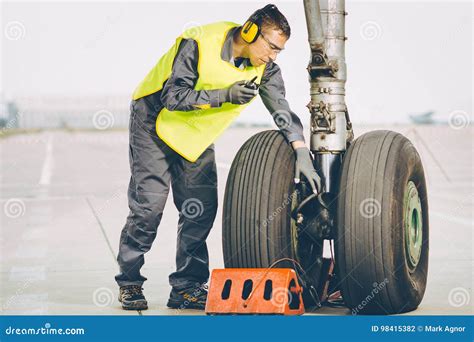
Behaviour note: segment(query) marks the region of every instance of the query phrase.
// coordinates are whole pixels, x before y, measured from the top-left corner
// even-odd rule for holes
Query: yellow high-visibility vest
[[[230,29],[240,25],[232,22],[219,22],[198,27],[191,28],[178,37],[175,43],[167,53],[161,57],[156,65],[134,91],[133,98],[135,100],[161,90],[164,83],[171,75],[173,62],[178,50],[181,39],[193,38],[197,43],[199,53],[197,70],[199,75],[194,90],[206,90],[227,88],[237,81],[250,80],[257,76],[256,82],[260,83],[265,68],[265,64],[257,67],[249,66],[243,69],[239,69],[229,62],[222,60],[221,51],[227,34]],[[191,111],[170,111],[164,108],[159,112],[156,122],[156,130],[159,137],[172,149],[191,162],[195,162],[199,157],[231,123],[249,103],[241,105],[225,103],[221,107],[215,108],[198,109]]]

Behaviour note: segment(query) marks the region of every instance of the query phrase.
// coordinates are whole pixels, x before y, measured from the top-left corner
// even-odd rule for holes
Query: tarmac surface
[[[128,132],[124,131],[47,131],[31,134],[13,135],[0,139],[1,159],[0,203],[3,209],[1,213],[1,312],[5,315],[203,315],[203,311],[167,309],[166,304],[169,293],[168,274],[174,270],[174,261],[178,215],[170,194],[156,240],[150,252],[146,254],[142,274],[148,278],[143,287],[149,304],[149,310],[139,312],[122,310],[117,300],[118,288],[113,277],[118,273],[116,258],[120,233],[128,213],[126,192],[130,174],[128,162]],[[408,314],[423,315],[472,315],[473,253],[473,165],[472,126],[457,129],[446,126],[359,127],[355,126],[356,137],[366,131],[381,128],[399,131],[412,140],[420,153],[427,176],[430,212],[430,261],[427,290],[419,309]],[[231,128],[216,143],[219,183],[219,212],[208,240],[211,268],[223,268],[221,239],[221,213],[226,178],[233,158],[241,145],[261,128]],[[341,308],[324,308],[312,314],[349,315],[351,311]]]

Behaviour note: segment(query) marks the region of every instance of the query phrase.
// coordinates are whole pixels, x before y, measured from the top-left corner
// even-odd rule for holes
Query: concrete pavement
[[[127,131],[90,132],[45,131],[32,134],[14,135],[0,139],[1,159],[0,203],[3,209],[1,213],[1,314],[122,315],[151,315],[204,314],[194,310],[169,310],[165,305],[170,290],[167,277],[174,268],[175,245],[178,216],[170,195],[153,248],[145,255],[146,263],[141,272],[149,279],[143,284],[150,309],[141,313],[121,310],[117,297],[118,289],[113,277],[117,272],[116,257],[119,235],[128,212],[126,193],[129,177],[128,154],[128,135]],[[418,310],[409,314],[444,315],[472,314],[473,253],[472,240],[473,179],[472,172],[472,126],[458,130],[445,126],[395,126],[383,128],[399,131],[407,135],[416,145],[422,157],[428,180],[430,212],[430,264],[428,285],[424,300]],[[208,240],[211,264],[211,268],[223,268],[221,240],[221,211],[226,178],[231,162],[237,151],[247,138],[262,129],[234,128],[226,131],[216,144],[219,179],[219,213]],[[350,314],[349,310],[325,308],[313,314]],[[355,127],[356,136],[379,127]]]

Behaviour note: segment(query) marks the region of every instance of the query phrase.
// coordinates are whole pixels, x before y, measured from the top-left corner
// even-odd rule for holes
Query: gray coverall
[[[121,232],[117,260],[121,271],[114,277],[119,286],[128,285],[142,285],[147,278],[140,274],[140,270],[144,263],[144,254],[149,251],[156,236],[171,184],[175,206],[179,212],[176,263],[176,271],[169,275],[169,283],[174,289],[179,290],[207,282],[209,277],[209,260],[206,239],[212,227],[217,211],[217,174],[213,144],[193,163],[186,160],[171,149],[156,135],[155,124],[158,114],[164,106],[169,110],[189,111],[197,109],[196,105],[210,104],[212,108],[220,105],[217,90],[193,90],[198,77],[197,67],[198,55],[197,43],[191,39],[183,39],[174,60],[172,74],[160,91],[132,102],[129,129],[129,156],[131,175],[128,191],[128,203],[130,211],[125,224]],[[304,140],[301,123],[297,115],[291,111],[285,97],[285,90],[280,68],[273,62],[266,65],[259,92],[261,98],[278,125],[280,121],[275,115],[284,110],[291,116],[289,123],[279,127],[288,141]],[[241,68],[249,64],[249,60],[241,58],[234,60],[232,56],[232,37],[238,28],[229,31],[223,46],[221,58]]]

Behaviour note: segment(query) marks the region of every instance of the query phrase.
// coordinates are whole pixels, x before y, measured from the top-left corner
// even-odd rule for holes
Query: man
[[[209,275],[209,261],[206,240],[217,213],[217,175],[213,142],[258,93],[277,124],[284,122],[279,128],[296,152],[296,183],[302,173],[316,192],[320,180],[313,166],[309,151],[305,146],[301,123],[297,115],[291,111],[285,97],[284,85],[280,69],[274,62],[290,36],[290,28],[286,19],[274,5],[268,5],[253,14],[243,26],[227,22],[214,23],[185,31],[134,91],[131,107],[129,156],[131,172],[128,194],[130,212],[121,234],[118,257],[120,272],[115,278],[120,288],[119,300],[124,309],[141,310],[148,308],[141,286],[147,278],[139,274],[144,262],[144,254],[152,247],[171,185],[175,205],[179,212],[176,264],[177,269],[168,277],[172,288],[167,307],[204,309],[207,296],[206,285]]]

